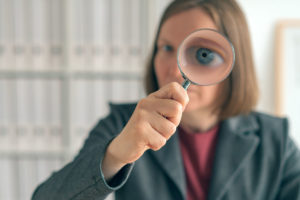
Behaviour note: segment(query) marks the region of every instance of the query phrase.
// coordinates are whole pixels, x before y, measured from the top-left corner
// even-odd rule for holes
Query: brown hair
[[[158,90],[158,85],[154,69],[154,60],[157,50],[157,40],[162,26],[167,19],[176,14],[194,8],[201,8],[209,14],[218,28],[218,31],[225,35],[232,43],[235,49],[236,56],[235,57],[235,63],[232,71],[228,78],[222,83],[222,92],[219,101],[221,101],[216,103],[220,109],[220,119],[225,119],[231,116],[249,113],[256,105],[258,98],[258,88],[253,60],[251,42],[247,23],[244,15],[241,9],[235,0],[176,0],[171,2],[164,12],[160,21],[154,42],[154,45],[147,64],[145,82],[146,93],[148,94]]]

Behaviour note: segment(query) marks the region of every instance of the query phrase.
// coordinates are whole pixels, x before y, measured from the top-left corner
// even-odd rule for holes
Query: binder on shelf
[[[79,0],[75,1],[70,1],[71,10],[70,25],[70,30],[71,30],[69,35],[70,41],[70,54],[69,58],[70,58],[69,62],[72,68],[75,70],[79,71],[84,69],[84,64],[85,48],[84,44],[83,35],[84,30],[82,26],[83,26],[83,21],[82,4],[82,0]]]
[[[8,150],[16,150],[17,148],[15,141],[17,141],[16,129],[17,119],[17,107],[16,109],[17,101],[17,87],[16,82],[12,79],[5,79],[5,91],[4,93],[6,97],[5,98],[5,104],[6,106],[4,111],[8,129],[8,136],[9,142],[8,140],[10,146],[8,146]]]
[[[135,102],[139,99],[139,82],[136,80],[113,80],[112,83],[112,101],[117,103],[121,103],[126,102],[126,103]]]
[[[31,37],[32,37],[31,44],[31,61],[32,69],[40,71],[41,70],[46,70],[49,68],[50,58],[49,60],[50,55],[49,40],[49,32],[51,32],[49,29],[49,12],[48,10],[50,1],[42,0],[32,0],[30,6],[30,13],[31,19],[30,17],[31,29],[32,34]]]
[[[13,116],[13,111],[14,113],[13,106],[14,106],[11,98],[13,94],[13,85],[11,80],[1,79],[0,82],[0,97],[1,101],[0,108],[0,113],[1,118],[0,125],[0,151],[8,152],[9,151],[14,150],[15,146],[15,140],[16,140],[13,129],[13,120],[12,122]]]
[[[142,56],[142,44],[141,40],[142,28],[141,15],[146,13],[142,13],[143,7],[142,9],[142,4],[141,0],[131,0],[130,3],[130,25],[131,23],[130,30],[130,34],[129,38],[130,38],[129,52],[129,56],[130,60],[128,64],[130,65],[131,71],[140,71],[143,67],[141,62]]]
[[[110,23],[109,18],[110,14],[109,5],[109,1],[105,0],[93,0],[92,17],[92,27],[93,33],[92,31],[93,38],[92,45],[93,43],[92,52],[93,64],[93,68],[98,71],[104,71],[110,69],[110,50],[109,45]]]
[[[91,35],[91,9],[91,2],[84,0],[79,0],[73,3],[74,8],[72,14],[72,27],[73,33],[71,37],[72,49],[71,61],[71,65],[75,67],[76,70],[83,71],[89,71],[93,70],[92,52]]]
[[[0,160],[0,175],[1,179],[0,184],[0,199],[15,199],[15,192],[16,194],[15,188],[16,188],[15,184],[15,180],[13,176],[14,172],[15,173],[13,170],[14,168],[13,163],[11,158],[1,157]]]
[[[18,199],[30,199],[35,188],[37,184],[37,170],[36,159],[28,159],[20,157],[18,161],[18,171],[17,173],[19,177],[18,184],[19,193],[18,191],[19,196]]]
[[[111,95],[111,90],[110,81],[106,80],[95,80],[94,82],[95,86],[94,88],[94,92],[93,92],[95,96],[93,97],[95,98],[94,102],[95,114],[93,118],[94,118],[94,122],[96,123],[102,118],[106,116],[109,112],[109,99]]]
[[[106,80],[78,80],[72,84],[75,88],[72,88],[72,97],[71,122],[72,122],[71,127],[71,151],[74,153],[78,151],[82,146],[91,129],[94,127],[99,120],[108,114],[109,108],[107,103],[109,98],[110,93],[109,82]]]
[[[124,71],[128,71],[130,68],[128,64],[128,57],[126,54],[128,46],[128,14],[128,9],[126,9],[128,6],[128,2],[127,2],[123,0],[111,0],[112,8],[111,13],[112,11],[112,44],[111,48],[112,70],[117,72]]]
[[[8,42],[0,42],[0,70],[11,70],[13,65],[12,47],[13,45]]]
[[[0,124],[0,152],[13,152],[17,150],[16,143],[16,139],[14,129],[15,126],[12,126],[8,124]]]
[[[13,14],[14,18],[13,23],[13,27],[14,33],[13,31],[14,39],[13,53],[14,57],[14,66],[16,70],[25,70],[28,68],[29,60],[29,54],[30,46],[28,40],[28,32],[29,22],[27,13],[25,7],[26,9],[26,4],[24,0],[23,0],[16,2],[16,0],[13,4]]]
[[[73,85],[72,92],[72,98],[70,98],[74,100],[72,102],[71,117],[71,142],[70,140],[71,147],[71,151],[74,152],[78,151],[79,149],[82,145],[87,135],[92,123],[91,119],[91,115],[93,115],[93,104],[92,102],[94,98],[93,97],[93,89],[91,83],[93,81],[85,80],[75,80],[77,81],[72,84]]]
[[[83,69],[81,70],[88,71],[94,71],[93,58],[93,45],[90,40],[89,42],[85,42],[84,49],[85,49],[84,62]]]
[[[5,92],[6,81],[4,79],[0,79],[0,124],[3,124],[4,123],[6,119],[5,120],[6,115],[5,117],[5,112],[4,110],[6,106],[5,104],[6,102],[5,103],[6,98],[5,94],[6,90]]]
[[[47,134],[48,139],[51,150],[56,151],[54,152],[61,151],[63,146],[62,141],[63,141],[62,122],[62,105],[61,107],[62,101],[61,97],[62,91],[61,81],[57,79],[53,79],[55,80],[51,80],[47,81],[47,100],[46,104],[47,112],[47,118],[46,122],[48,127]]]
[[[5,51],[7,51],[6,46],[3,42],[0,41],[0,71],[4,69],[5,69],[6,62]]]
[[[4,0],[1,0],[0,3],[0,70],[6,69],[7,67],[7,56],[8,50],[7,46],[8,40],[8,33],[9,31],[8,26],[9,28],[8,21],[9,21],[8,19],[9,17],[7,11],[7,7]]]
[[[31,87],[30,80],[22,79],[17,79],[15,80],[16,84],[16,92],[17,98],[16,96],[17,104],[15,105],[17,109],[17,124],[27,124],[31,122],[31,116],[30,116],[32,113],[30,109],[31,108],[30,105],[33,101],[32,96],[30,96],[32,88]]]
[[[48,130],[47,115],[47,103],[48,99],[47,93],[50,91],[47,91],[46,82],[45,80],[38,79],[34,79],[36,80],[33,80],[34,84],[33,88],[34,92],[34,121],[33,126],[34,124],[33,131],[34,138],[35,144],[35,149],[38,151],[46,151],[52,148],[48,145],[48,139],[47,134]]]
[[[50,17],[49,29],[51,34],[50,39],[50,57],[51,63],[49,67],[50,70],[61,70],[64,64],[64,59],[63,61],[64,53],[63,43],[64,33],[64,24],[65,20],[63,17],[63,5],[64,1],[58,0],[53,0],[51,1],[46,1],[50,4],[49,19]]]
[[[83,38],[85,51],[84,62],[84,70],[88,71],[92,71],[94,70],[93,65],[93,21],[93,15],[92,11],[93,7],[93,3],[92,0],[83,0],[81,5],[82,9],[83,16],[82,18],[83,22],[83,26],[82,27],[84,31],[83,32]]]
[[[30,123],[32,122],[31,117],[32,119],[31,113],[32,114],[31,110],[32,96],[29,96],[32,88],[29,86],[31,86],[30,81],[21,79],[15,80],[16,82],[16,95],[17,104],[15,105],[17,113],[17,120],[15,125],[16,127],[15,132],[17,139],[16,141],[18,152],[31,151],[31,150],[34,145],[33,141],[34,141],[33,135],[31,129]]]

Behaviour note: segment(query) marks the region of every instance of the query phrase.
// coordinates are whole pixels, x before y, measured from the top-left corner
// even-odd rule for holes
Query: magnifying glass
[[[235,60],[235,55],[234,48],[230,41],[223,35],[217,31],[213,29],[203,28],[205,29],[199,29],[193,32],[186,37],[180,45],[177,54],[177,61],[179,69],[185,81],[181,84],[186,90],[191,83],[197,85],[206,86],[216,84],[221,82],[231,73]]]

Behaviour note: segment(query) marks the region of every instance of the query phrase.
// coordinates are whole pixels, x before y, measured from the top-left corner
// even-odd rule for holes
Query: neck
[[[209,130],[215,126],[219,121],[217,113],[213,113],[209,112],[210,113],[196,112],[184,112],[180,123],[180,127],[184,129],[185,131],[193,133],[198,132],[205,132]]]

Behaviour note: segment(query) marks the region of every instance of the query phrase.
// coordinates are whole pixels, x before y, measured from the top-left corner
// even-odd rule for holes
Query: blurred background
[[[134,102],[144,96],[142,81],[145,63],[154,35],[161,12],[170,0],[0,0],[0,178],[0,200],[22,200],[30,198],[35,187],[52,173],[70,161],[78,151],[89,132],[99,119],[105,116],[109,111],[108,102]],[[248,20],[252,38],[255,61],[261,92],[261,97],[257,110],[273,114],[287,116],[291,119],[291,135],[300,145],[300,102],[300,62],[298,61],[300,53],[300,0],[238,0],[244,11]]]

